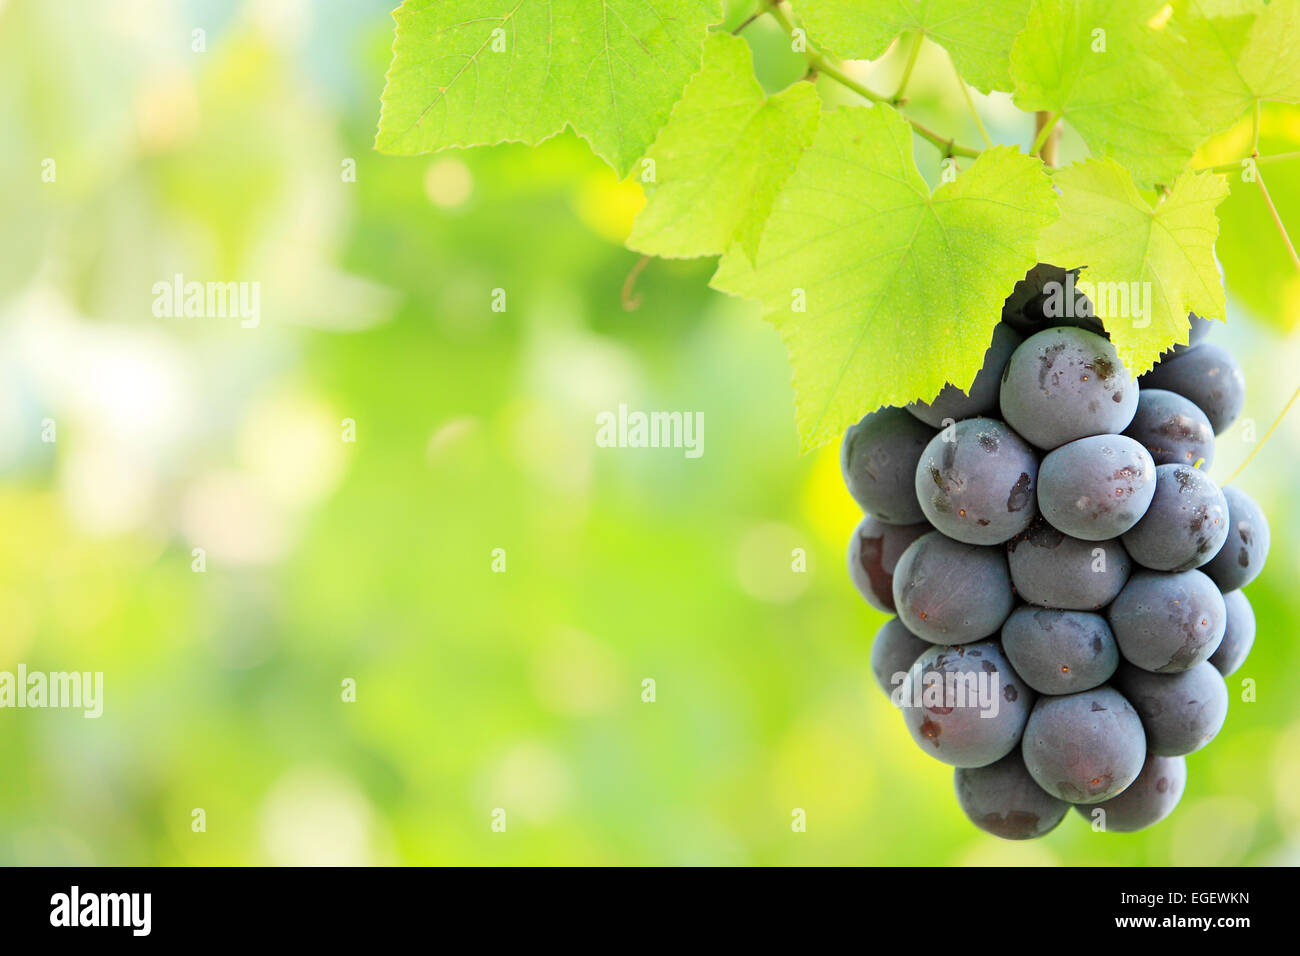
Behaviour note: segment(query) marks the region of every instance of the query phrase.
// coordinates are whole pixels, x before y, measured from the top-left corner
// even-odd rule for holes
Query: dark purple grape
[[[1004,373],[999,396],[1002,416],[1022,437],[1039,448],[1050,450],[1082,437],[1121,433],[1132,421],[1138,402],[1138,385],[1122,364],[1110,342],[1098,335],[1078,328],[1057,327],[1032,335],[1013,353]]]
[[[1222,676],[1207,660],[1181,673],[1155,674],[1128,664],[1121,664],[1113,682],[1129,700],[1140,716],[1146,732],[1148,749],[1153,753],[1164,756],[1177,756],[1192,753],[1208,744],[1219,732],[1227,718],[1228,692]]]
[[[967,392],[948,383],[932,402],[913,402],[905,408],[926,424],[936,428],[942,428],[947,420],[958,421],[997,412],[1001,375],[1012,353],[1024,338],[1007,324],[1000,323],[994,327],[989,348],[985,352],[982,366]]]
[[[1189,341],[1187,346],[1175,345],[1176,349],[1188,348],[1196,346],[1206,339],[1216,325],[1216,320],[1206,319],[1189,312]]]
[[[1110,627],[1102,616],[1094,613],[1021,606],[1012,613],[1002,627],[1001,640],[1004,653],[1021,678],[1038,693],[1052,695],[1071,694],[1097,687],[1110,679],[1119,663],[1119,652]]]
[[[1057,826],[1068,811],[1069,804],[1049,794],[1036,784],[1028,772],[1018,749],[1014,749],[1003,758],[987,766],[972,768],[957,768],[954,772],[954,784],[959,804],[970,820],[979,828],[1002,839],[1015,840],[1034,839],[1045,835]]]
[[[1176,344],[1172,346],[1162,354],[1162,360],[1182,353],[1199,344],[1206,339],[1213,329],[1217,321],[1203,318],[1189,312],[1188,318],[1189,322],[1189,340],[1187,344]]]
[[[1035,490],[1039,455],[1004,423],[990,418],[968,418],[939,433],[928,444],[919,461],[915,478],[915,489],[920,505],[930,523],[944,535],[969,544],[984,545],[1000,544],[1024,530],[1037,512]]]
[[[1110,603],[1127,581],[1132,565],[1130,557],[1117,538],[1099,542],[1085,541],[1066,535],[1051,526],[1039,515],[1025,532],[1007,543],[1008,564],[1014,586],[1021,599],[1043,607],[1078,610],[1097,610]]]
[[[849,543],[847,559],[850,578],[867,602],[879,610],[892,613],[894,609],[892,586],[893,572],[902,553],[915,539],[933,529],[925,522],[911,525],[892,525],[881,522],[872,516],[865,516],[854,530]]]
[[[1219,551],[1228,535],[1229,525],[1227,501],[1217,485],[1202,471],[1181,463],[1157,466],[1155,495],[1145,514],[1121,539],[1134,561],[1146,568],[1165,571],[1185,571],[1204,565]]]
[[[1165,464],[1182,464],[1208,470],[1213,460],[1214,452],[1214,431],[1209,420],[1197,405],[1180,395],[1163,389],[1144,388],[1139,391],[1138,407],[1133,420],[1124,433],[1140,443],[1148,450],[1157,466]]]
[[[1244,406],[1245,380],[1239,364],[1226,350],[1212,343],[1204,343],[1188,349],[1161,361],[1140,379],[1141,388],[1162,389],[1172,391],[1192,401],[1205,413],[1216,435],[1220,434],[1234,422]]]
[[[1005,300],[1002,313],[1003,321],[1023,335],[1031,335],[1050,327],[1065,326],[1081,327],[1100,335],[1104,334],[1103,324],[1095,317],[1092,303],[1073,285],[1078,277],[1078,269],[1067,269],[1040,262],[1026,274],[1025,278],[1017,282],[1010,296]]]
[[[910,733],[926,752],[946,763],[960,767],[981,767],[997,761],[1017,746],[1035,696],[1011,668],[996,641],[985,641],[956,647],[931,647],[914,663],[902,688],[903,716]]]
[[[1136,711],[1120,693],[1106,685],[1083,692],[1064,696],[1039,697],[1024,730],[1022,749],[1025,765],[1036,782],[1049,793],[1067,802],[1089,804],[1110,799],[1130,785],[1140,772],[1147,749],[1146,736]]]
[[[916,466],[922,452],[935,431],[900,408],[885,408],[869,414],[846,431],[841,450],[842,474],[850,494],[864,511],[888,524],[914,524],[924,519],[914,488]]]
[[[1120,536],[1138,522],[1146,511],[1155,493],[1156,469],[1149,453],[1135,440],[1119,435],[1101,435],[1080,439],[1061,446],[1046,455],[1040,463],[1038,489],[1039,511],[1052,526],[1069,535],[1087,541],[1103,541]]]
[[[1132,664],[1152,672],[1166,674],[1184,671],[1206,661],[1218,647],[1226,627],[1226,611],[1222,595],[1207,576],[1198,570],[1171,573],[1136,569],[1108,611],[1108,618],[1122,655]]]
[[[1233,486],[1222,488],[1228,507],[1229,527],[1227,538],[1222,548],[1202,569],[1223,592],[1240,589],[1251,583],[1264,568],[1271,543],[1271,534],[1267,519],[1257,503],[1247,494]]]
[[[872,671],[877,683],[886,694],[892,697],[905,680],[907,673],[920,655],[934,645],[915,637],[896,617],[888,620],[878,631],[873,641],[870,658]]]
[[[1223,594],[1226,611],[1226,627],[1223,639],[1209,661],[1225,678],[1239,669],[1250,653],[1256,634],[1256,619],[1249,601],[1242,591],[1236,590]]]
[[[1132,784],[1118,795],[1102,803],[1076,807],[1079,813],[1093,822],[1097,830],[1108,832],[1136,832],[1153,825],[1166,818],[1176,807],[1185,789],[1187,774],[1185,757],[1170,757],[1148,754],[1142,770]]]
[[[953,645],[975,641],[996,633],[1015,605],[1005,555],[1001,548],[974,546],[955,541],[937,532],[929,532],[916,540],[904,551],[895,569],[893,584],[894,602],[898,615],[911,632],[935,644]]]

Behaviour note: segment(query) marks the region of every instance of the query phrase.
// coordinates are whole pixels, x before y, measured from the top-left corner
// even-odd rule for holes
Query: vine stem
[[[653,257],[644,254],[627,274],[621,290],[620,300],[623,310],[630,312],[639,309],[643,300],[641,294],[634,291],[637,280],[641,274],[651,261]]]
[[[821,54],[808,45],[804,52],[810,65],[813,69],[873,103],[890,105],[889,99],[871,90],[863,84],[849,76],[829,61]],[[902,117],[911,125],[915,132],[942,150],[945,156],[958,156],[974,158],[980,156],[980,151],[956,143],[953,139],[945,137],[916,120],[899,112]],[[776,0],[764,0],[767,10],[786,32],[793,36],[796,26]]]
[[[1296,159],[1300,159],[1300,150],[1290,152],[1244,158],[1239,160],[1207,167],[1200,167],[1193,171],[1197,173],[1230,173],[1241,169],[1241,164],[1247,159],[1254,159],[1257,166]]]
[[[903,101],[903,96],[917,61],[924,39],[924,33],[916,32],[914,38],[913,43],[896,91],[891,101],[891,105],[898,107]]]
[[[1298,387],[1255,447],[1241,464],[1221,486],[1226,486],[1238,477],[1245,469],[1262,448],[1279,425],[1287,413],[1300,397],[1300,387]]]
[[[865,99],[878,104],[897,105],[920,48],[924,36],[918,35],[897,94],[891,99],[875,92],[839,69],[822,54],[809,46],[804,51],[811,68]],[[913,118],[903,116],[917,133],[950,156],[977,158],[982,151],[958,144],[951,138],[946,138]],[[737,33],[763,13],[769,13],[791,37],[797,26],[780,6],[780,0],[759,0],[759,9],[737,28]],[[1300,159],[1300,151],[1261,156],[1257,155],[1260,105],[1257,101],[1254,122],[1252,153],[1257,165]],[[1061,113],[1055,113],[1040,127],[1030,152],[1035,156],[1045,149],[1061,118]],[[965,83],[961,81],[962,91],[986,146],[993,145],[979,117]],[[1193,172],[1227,173],[1240,169],[1240,161],[1199,168]],[[1295,259],[1295,252],[1288,238],[1288,245]],[[1050,168],[1054,166],[1054,161],[1046,163]]]
[[[953,68],[954,75],[963,94],[968,109],[974,121],[986,148],[991,148],[993,144],[975,106],[969,87],[961,75],[950,55],[949,60]]]
[[[1038,111],[1036,115],[1036,137],[1030,151],[1030,155],[1041,155],[1047,166],[1055,166],[1056,153],[1054,141],[1052,135],[1061,116],[1059,112],[1050,114],[1044,111]],[[1050,150],[1050,159],[1048,154]]]
[[[1300,271],[1300,258],[1284,224],[1272,200],[1260,171],[1256,167],[1255,178],[1272,218],[1283,240],[1292,261],[1298,271]]]
[[[1258,167],[1261,160],[1259,153],[1262,113],[1262,100],[1256,99],[1252,114],[1252,128],[1250,160],[1254,163],[1254,177],[1275,225],[1297,270],[1300,271],[1300,258],[1268,190],[1263,176]]]

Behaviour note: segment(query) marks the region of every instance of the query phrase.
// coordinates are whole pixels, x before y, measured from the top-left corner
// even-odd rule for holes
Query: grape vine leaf
[[[881,55],[896,36],[905,31],[918,31],[947,49],[963,79],[982,92],[1012,89],[1007,60],[1013,39],[1026,24],[1029,0],[836,0],[795,0],[795,7],[814,41],[828,50],[844,58],[874,59]]]
[[[1183,0],[1173,6],[1173,14],[1163,32],[1161,50],[1170,72],[1185,94],[1194,115],[1200,119],[1206,132],[1212,133],[1227,129],[1263,101],[1300,102],[1300,4],[1279,2],[1265,4],[1256,0]]]
[[[691,257],[723,254],[737,241],[752,260],[764,225],[779,189],[789,177],[800,154],[811,142],[820,113],[820,101],[812,84],[801,82],[769,98],[754,77],[751,52],[745,40],[720,32],[707,41],[703,68],[692,80],[646,157],[654,161],[657,184],[648,188],[648,201],[634,224],[627,246],[646,254],[667,257]]]
[[[1081,291],[1088,293],[1125,367],[1136,376],[1148,370],[1172,343],[1187,344],[1190,311],[1207,318],[1224,318],[1226,301],[1213,253],[1219,225],[1214,209],[1228,194],[1227,180],[1219,174],[1185,172],[1175,180],[1167,197],[1154,208],[1142,197],[1128,172],[1112,160],[1090,160],[1059,171],[1052,179],[1060,193],[1060,218],[1042,233],[1038,247],[1040,258],[1069,268],[1084,267],[1079,279]]]
[[[1000,145],[985,151],[964,173],[931,192],[915,166],[911,128],[894,109],[879,105],[873,108],[847,107],[823,115],[814,140],[776,200],[754,264],[734,250],[723,257],[711,284],[722,292],[760,300],[764,315],[782,334],[793,368],[797,423],[804,452],[838,437],[847,426],[877,407],[933,398],[947,382],[968,388],[981,364],[1005,297],[1035,262],[1038,233],[1056,217],[1056,198],[1042,162]]]
[[[510,141],[535,145],[570,125],[621,175],[625,175],[653,140],[692,75],[699,70],[708,25],[721,17],[717,0],[405,0],[395,12],[396,34],[382,102],[375,147],[383,152],[409,154]]]
[[[1016,86],[1014,102],[1025,111],[1043,110],[1061,115],[1080,135],[1095,156],[1115,158],[1145,184],[1171,181],[1186,165],[1202,138],[1200,126],[1185,104],[1184,95],[1159,59],[1155,33],[1146,23],[1161,6],[1161,0],[1034,0],[1026,27],[1012,45],[1010,67]]]

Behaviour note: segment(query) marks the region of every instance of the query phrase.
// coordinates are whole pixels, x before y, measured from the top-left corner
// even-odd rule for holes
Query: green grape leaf
[[[1185,104],[1183,94],[1158,58],[1155,32],[1146,25],[1162,0],[1034,0],[1026,29],[1016,38],[1011,51],[1011,72],[1016,84],[1014,101],[1021,109],[1059,113],[1080,135],[1096,157],[1113,157],[1145,184],[1171,181],[1186,165],[1202,138],[1199,125]]]
[[[1221,175],[1185,173],[1176,179],[1166,199],[1153,208],[1140,194],[1130,175],[1113,160],[1090,160],[1059,171],[1052,179],[1060,193],[1060,218],[1043,232],[1038,247],[1040,258],[1068,268],[1083,267],[1078,286],[1091,300],[1126,368],[1136,376],[1148,370],[1170,345],[1188,343],[1189,311],[1207,318],[1224,318],[1225,296],[1213,255],[1219,227],[1215,209],[1228,194],[1227,180]]]
[[[873,108],[844,108],[824,114],[814,140],[776,200],[754,265],[735,249],[723,257],[711,284],[723,292],[760,300],[764,315],[782,334],[793,368],[797,425],[805,452],[837,437],[864,414],[879,407],[932,399],[947,382],[968,388],[980,366],[1005,297],[1035,262],[1038,233],[1056,217],[1056,199],[1042,163],[1005,145],[988,149],[962,175],[931,192],[915,166],[911,128],[895,110],[879,105]]]
[[[1013,39],[1025,25],[1030,0],[841,0],[795,0],[795,7],[815,43],[844,58],[874,59],[880,56],[896,36],[905,31],[919,32],[945,47],[963,78],[981,92],[1012,89],[1007,62]]]
[[[646,157],[654,161],[656,185],[649,187],[648,203],[637,218],[626,245],[645,254],[668,257],[689,257],[724,254],[737,241],[752,260],[773,201],[804,149],[811,143],[820,113],[820,101],[811,83],[799,83],[769,99],[755,78],[748,43],[739,38],[723,33],[711,35],[705,49],[704,66],[691,82]]]
[[[1174,12],[1162,34],[1161,52],[1170,72],[1186,96],[1192,111],[1209,133],[1229,128],[1263,101],[1300,102],[1300,4],[1275,2],[1266,5],[1258,0],[1184,0],[1174,6]]]
[[[396,38],[383,96],[376,146],[379,151],[409,155],[452,147],[516,141],[535,145],[570,125],[621,175],[625,175],[653,140],[700,64],[707,26],[721,15],[716,0],[405,0],[395,12]]]

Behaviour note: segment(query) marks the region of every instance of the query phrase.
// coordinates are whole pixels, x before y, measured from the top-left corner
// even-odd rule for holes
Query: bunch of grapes
[[[955,768],[957,801],[976,826],[1006,839],[1038,838],[1053,829],[1073,805],[1099,829],[1127,832],[1153,825],[1172,812],[1185,788],[1187,755],[1207,745],[1223,727],[1229,699],[1225,678],[1240,667],[1252,647],[1257,625],[1243,589],[1260,573],[1270,547],[1269,527],[1259,505],[1236,487],[1219,488],[1207,475],[1216,437],[1232,424],[1244,404],[1244,377],[1233,357],[1206,339],[1211,323],[1191,315],[1190,344],[1173,348],[1138,381],[1127,372],[1084,298],[1065,310],[1050,306],[1065,272],[1042,264],[1015,287],[968,393],[948,385],[932,402],[874,411],[846,431],[841,466],[849,492],[866,513],[849,542],[849,575],[870,605],[895,615],[876,634],[870,660],[877,682],[901,709],[908,731],[926,752]]]

